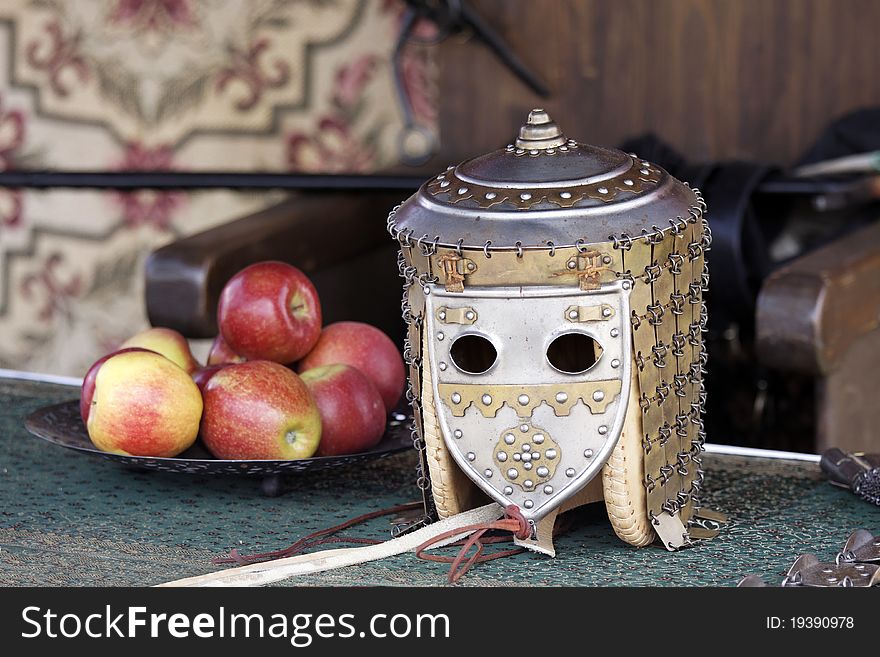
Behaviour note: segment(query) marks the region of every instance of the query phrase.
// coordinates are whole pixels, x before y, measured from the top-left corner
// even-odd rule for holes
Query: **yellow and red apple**
[[[167,328],[155,327],[143,331],[131,337],[122,344],[121,348],[136,347],[151,350],[164,356],[176,364],[188,373],[192,373],[200,366],[192,354],[188,343],[185,337],[177,331]]]
[[[147,349],[129,348],[106,356],[95,363],[84,378],[80,406],[82,416],[92,442],[103,451],[126,455],[162,457],[175,456],[190,447],[197,437],[203,408],[201,393],[190,375],[166,357]]]

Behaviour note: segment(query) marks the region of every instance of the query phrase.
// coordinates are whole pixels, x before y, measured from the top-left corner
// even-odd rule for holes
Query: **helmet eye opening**
[[[551,342],[547,349],[546,356],[548,363],[557,371],[567,374],[581,374],[594,367],[601,357],[603,350],[600,344],[594,339],[588,335],[576,332],[569,332],[558,336]]]
[[[483,374],[493,367],[498,357],[497,351],[491,341],[481,335],[473,334],[466,334],[457,338],[450,347],[450,357],[456,367],[461,371],[468,374]]]

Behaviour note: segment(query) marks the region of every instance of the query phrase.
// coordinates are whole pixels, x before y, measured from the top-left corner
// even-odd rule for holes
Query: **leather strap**
[[[495,502],[442,520],[392,540],[363,547],[327,550],[233,568],[204,575],[176,580],[158,585],[162,587],[259,586],[301,575],[306,575],[371,561],[412,551],[438,535],[448,533],[446,537],[430,547],[437,548],[445,546],[469,535],[475,530],[469,526],[491,523],[504,516],[504,509]]]

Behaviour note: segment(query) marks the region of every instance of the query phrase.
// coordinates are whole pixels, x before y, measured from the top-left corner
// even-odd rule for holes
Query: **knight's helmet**
[[[422,456],[418,483],[425,493],[427,517],[446,517],[492,500],[517,507],[534,529],[527,546],[552,553],[552,526],[557,512],[603,499],[614,530],[627,544],[644,545],[658,537],[671,550],[712,534],[698,518],[702,485],[704,332],[707,318],[702,297],[708,281],[705,256],[710,240],[701,194],[659,167],[630,153],[583,144],[565,136],[544,110],[535,109],[512,145],[446,169],[389,214],[388,230],[400,243],[399,267],[404,281],[403,315],[409,330],[404,356],[409,368],[409,396],[414,416],[413,439]]]

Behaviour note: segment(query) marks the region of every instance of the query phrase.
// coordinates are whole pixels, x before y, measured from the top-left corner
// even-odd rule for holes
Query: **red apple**
[[[103,451],[126,455],[161,457],[173,457],[192,445],[197,436],[203,408],[201,395],[190,375],[164,356],[145,349],[126,349],[103,358],[94,364],[84,380],[81,399],[81,412],[92,442]]]
[[[218,305],[218,323],[222,337],[233,352],[249,360],[269,360],[283,364],[292,363],[307,354],[318,340],[321,330],[321,310],[317,292],[308,278],[297,268],[283,262],[269,261],[250,265],[232,277],[222,291]]]
[[[406,383],[406,375],[402,357],[393,341],[379,329],[365,323],[345,321],[332,324],[325,327],[315,347],[297,366],[298,371],[302,373],[317,367],[334,364],[346,364],[357,368],[372,381],[381,394],[386,411],[391,411],[400,399]]]
[[[205,386],[211,377],[227,365],[212,365],[210,366],[202,367],[193,372],[191,376],[201,392],[204,393]]]
[[[226,366],[212,376],[205,386],[204,395],[205,408],[201,431],[202,440],[212,454],[221,459],[274,460],[291,460],[311,457],[317,449],[321,436],[321,423],[319,410],[306,385],[293,371],[277,363],[260,360]]]
[[[302,374],[302,379],[311,391],[320,412],[322,427],[321,439],[316,453],[319,457],[358,453],[374,447],[383,436],[386,425],[386,414],[382,397],[373,383],[357,369],[348,365],[336,364],[311,369]]]
[[[192,354],[186,338],[178,332],[172,329],[156,327],[141,332],[125,341],[120,347],[124,348],[135,347],[151,350],[164,356],[189,373],[193,372],[200,366]]]
[[[239,363],[244,362],[246,359],[232,351],[221,335],[217,335],[210,348],[207,359],[207,366]]]

